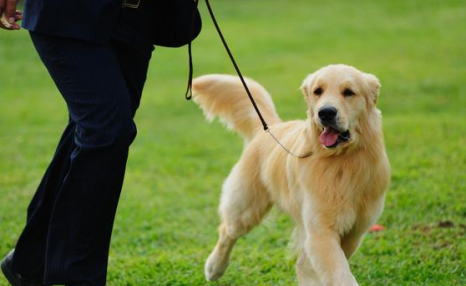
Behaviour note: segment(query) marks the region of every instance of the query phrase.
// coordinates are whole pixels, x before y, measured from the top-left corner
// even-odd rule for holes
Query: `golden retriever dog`
[[[219,210],[221,217],[218,242],[205,263],[205,275],[207,280],[212,281],[219,279],[228,267],[231,251],[236,241],[258,224],[275,203],[296,221],[296,237],[299,256],[296,266],[299,285],[334,285],[343,286],[358,285],[350,270],[348,260],[360,245],[363,236],[380,215],[383,208],[385,195],[390,179],[390,168],[384,145],[381,121],[381,113],[376,106],[380,84],[376,77],[345,65],[329,65],[306,77],[301,88],[308,106],[308,119],[282,122],[277,114],[271,97],[261,85],[248,78],[247,82],[257,103],[273,134],[294,154],[310,154],[306,157],[299,158],[288,153],[264,130],[238,78],[233,76],[216,74],[201,76],[193,81],[194,100],[203,110],[207,118],[211,120],[217,116],[231,128],[239,133],[245,140],[245,147],[240,159],[224,182]]]

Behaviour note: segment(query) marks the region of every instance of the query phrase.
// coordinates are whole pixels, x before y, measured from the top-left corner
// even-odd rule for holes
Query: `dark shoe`
[[[1,267],[2,271],[9,283],[13,286],[46,286],[43,283],[31,280],[32,279],[26,279],[12,269],[13,257],[14,253],[14,249],[2,260]]]

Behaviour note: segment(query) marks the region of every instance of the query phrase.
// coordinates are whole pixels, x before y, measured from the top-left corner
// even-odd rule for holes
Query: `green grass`
[[[244,74],[264,84],[272,93],[280,115],[285,119],[305,118],[305,105],[298,88],[307,74],[329,63],[347,63],[378,76],[383,84],[379,105],[384,114],[384,129],[393,175],[384,213],[379,222],[387,227],[385,231],[367,235],[359,251],[351,260],[351,268],[361,285],[466,285],[466,6],[463,0],[386,0],[382,1],[276,0],[218,0],[213,3],[218,18]],[[183,99],[187,75],[187,49],[173,50],[158,48],[154,54],[142,104],[136,119],[139,129],[139,136],[132,146],[127,175],[115,225],[110,258],[108,285],[295,285],[294,261],[287,247],[294,224],[286,215],[274,210],[270,218],[237,244],[229,271],[218,283],[206,283],[203,277],[203,263],[216,241],[217,207],[221,184],[242,150],[241,140],[218,124],[206,124],[199,108]],[[59,136],[67,121],[66,107],[34,50],[26,32],[15,33],[0,32],[0,255],[13,247],[24,223],[26,207],[52,155]],[[196,75],[207,73],[233,73],[232,68],[203,7],[204,31],[194,45]],[[0,279],[0,286],[8,285]]]

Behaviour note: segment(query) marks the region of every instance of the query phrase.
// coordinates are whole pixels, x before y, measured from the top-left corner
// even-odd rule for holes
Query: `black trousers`
[[[51,285],[105,285],[111,233],[124,176],[129,147],[136,135],[136,128],[133,118],[139,105],[153,46],[145,40],[143,21],[148,19],[144,11],[122,10],[122,15],[111,41],[102,45],[71,39],[31,33],[32,40],[39,55],[63,97],[69,111],[69,122],[60,140],[55,154],[28,208],[27,223],[17,243],[13,261],[13,268],[24,277],[37,279]]]

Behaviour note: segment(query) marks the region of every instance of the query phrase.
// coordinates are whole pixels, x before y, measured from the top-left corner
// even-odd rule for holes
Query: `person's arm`
[[[18,10],[16,10],[17,4],[19,0],[0,0],[0,28],[8,30],[18,30],[20,29],[20,25],[16,22],[21,20],[22,18],[22,12]]]

